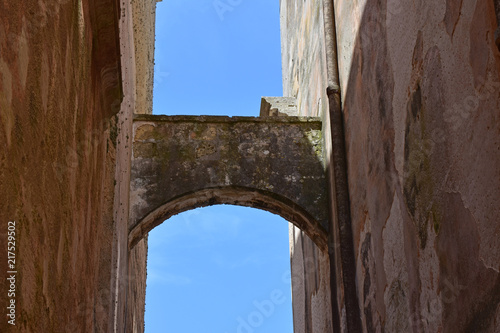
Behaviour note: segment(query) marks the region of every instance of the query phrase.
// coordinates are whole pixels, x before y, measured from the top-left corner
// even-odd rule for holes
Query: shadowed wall
[[[109,331],[111,265],[113,232],[113,207],[116,137],[117,129],[116,118],[122,98],[118,41],[118,1],[61,1],[0,2],[0,226],[0,243],[4,252],[7,247],[7,221],[16,221],[16,326],[8,325],[6,316],[7,286],[5,276],[7,259],[1,261],[0,291],[2,302],[0,332],[76,332]]]

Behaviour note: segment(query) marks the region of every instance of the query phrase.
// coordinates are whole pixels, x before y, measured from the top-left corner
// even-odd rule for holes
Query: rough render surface
[[[129,263],[127,281],[129,288],[127,292],[127,302],[126,331],[135,333],[144,332],[145,324],[144,318],[145,312],[145,296],[147,272],[147,256],[148,252],[147,241],[147,235],[145,235],[130,252],[129,257]]]
[[[132,167],[130,225],[133,246],[136,239],[169,216],[193,208],[219,203],[246,205],[271,211],[284,217],[293,223],[298,224],[326,250],[327,208],[327,196],[322,158],[323,150],[320,120],[312,117],[262,118],[244,117],[136,116],[134,123],[134,137]]]
[[[155,20],[157,0],[130,0],[132,12],[133,24],[133,38],[134,50],[136,90],[135,103],[135,113],[142,114],[152,114],[154,75],[154,60],[155,38]],[[163,80],[166,73],[160,71],[160,76],[157,80]]]
[[[292,288],[294,332],[334,332],[331,317],[332,308],[331,303],[329,277],[329,262],[328,253],[320,251],[311,240],[298,227],[290,228],[291,257],[292,279]]]
[[[113,232],[113,202],[116,136],[116,117],[121,101],[118,38],[118,4],[114,1],[42,1],[35,2],[0,1],[0,226],[0,243],[6,252],[7,221],[16,220],[16,226],[16,327],[7,324],[5,303],[2,302],[0,332],[76,332],[109,331],[111,265]],[[1,299],[6,301],[7,290],[6,279],[2,278],[0,284]],[[7,260],[1,260],[0,267],[3,275],[7,270]]]
[[[366,332],[388,331],[495,332],[500,331],[499,212],[499,55],[494,43],[495,20],[493,1],[351,1],[335,0],[342,91],[345,108],[350,187],[358,268],[358,284],[363,325]],[[24,263],[18,271],[18,332],[110,331],[109,290],[113,216],[122,218],[128,214],[112,210],[115,149],[125,151],[120,158],[127,157],[127,131],[116,131],[117,96],[116,40],[114,2],[40,2],[36,4],[2,2],[0,17],[0,138],[0,189],[2,221],[19,220],[17,258]],[[297,97],[299,114],[327,117],[324,68],[320,1],[281,1],[285,95]],[[292,277],[304,274],[303,265],[313,261],[318,268],[311,277],[296,279],[294,293],[294,318],[307,318],[305,323],[296,322],[296,331],[321,331],[328,323],[330,274],[327,263],[304,235],[292,234]],[[122,64],[127,64],[128,77],[135,78],[134,51],[125,54],[123,44],[134,46],[132,39],[122,39]],[[131,109],[120,114],[120,123],[131,124]],[[133,258],[119,275],[120,286],[134,263]],[[130,257],[145,256],[145,247],[137,247]],[[126,174],[126,159],[118,164],[118,174]],[[136,90],[124,94],[127,101],[135,102]],[[0,323],[0,331],[8,331],[5,321]],[[135,280],[140,291],[144,287],[140,279]],[[127,303],[119,298],[119,308]],[[145,265],[140,270],[145,279]]]
[[[493,1],[353,1],[335,0],[341,86],[345,116],[351,204],[357,261],[357,281],[364,331],[369,332],[500,332],[500,292],[500,205],[500,55],[493,36],[497,27]]]
[[[126,72],[123,76],[123,82],[126,89],[125,99],[120,114],[121,134],[120,141],[122,145],[120,152],[119,172],[116,177],[120,179],[118,186],[123,185],[123,191],[116,194],[119,215],[116,219],[120,224],[120,244],[122,253],[127,252],[127,256],[121,256],[122,260],[122,271],[117,275],[118,293],[125,295],[120,303],[125,308],[116,312],[121,314],[118,319],[119,323],[127,322],[125,327],[118,327],[118,331],[126,328],[136,332],[144,332],[144,314],[147,268],[147,235],[131,250],[128,246],[128,210],[129,195],[131,147],[133,114],[152,114],[154,78],[154,56],[156,0],[130,0],[123,3],[123,10],[121,31],[122,51],[122,62]],[[164,80],[166,73],[160,72],[159,80]]]
[[[497,20],[497,28],[495,32],[494,39],[495,37],[495,42],[499,50],[500,50],[500,0],[494,0],[494,4]]]
[[[283,95],[296,99],[297,111],[298,115],[321,117],[323,124],[324,161],[328,161],[331,149],[329,127],[328,108],[328,99],[326,95],[327,80],[326,73],[326,59],[324,47],[324,28],[322,2],[318,1],[280,0],[280,15],[282,54],[283,86]],[[290,247],[291,257],[294,333],[329,332],[335,327],[332,316],[330,261],[299,228],[290,225]]]

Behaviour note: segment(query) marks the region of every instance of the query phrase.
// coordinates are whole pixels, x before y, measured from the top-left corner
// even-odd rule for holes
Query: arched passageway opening
[[[257,209],[228,205],[216,205],[184,212],[168,219],[150,232],[148,238],[148,254],[146,304],[145,324],[147,333],[164,332],[166,327],[173,332],[278,332],[289,333],[293,332],[288,234],[288,223],[280,217]]]
[[[250,207],[265,210],[280,216],[291,223],[298,227],[308,235],[320,249],[327,253],[328,249],[328,240],[327,233],[319,222],[314,219],[308,212],[296,203],[287,198],[274,193],[251,188],[236,186],[207,188],[192,192],[185,193],[173,198],[152,211],[137,223],[131,229],[129,233],[129,246],[131,248],[144,237],[155,227],[170,217],[188,210],[219,204],[227,204]]]

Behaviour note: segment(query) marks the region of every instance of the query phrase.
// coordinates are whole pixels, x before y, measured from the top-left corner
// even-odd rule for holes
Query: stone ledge
[[[136,122],[142,121],[149,122],[188,122],[211,123],[229,123],[244,122],[267,123],[317,123],[321,126],[322,119],[318,117],[297,116],[277,117],[262,117],[240,116],[236,116],[232,117],[228,116],[222,116],[204,115],[200,116],[180,115],[170,116],[164,115],[134,114],[133,120]]]

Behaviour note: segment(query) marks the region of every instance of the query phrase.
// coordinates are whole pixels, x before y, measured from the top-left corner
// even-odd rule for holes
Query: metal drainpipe
[[[335,190],[336,216],[339,230],[341,266],[342,270],[342,281],[344,289],[344,300],[346,312],[347,332],[362,332],[360,311],[356,288],[356,270],[350,207],[347,173],[347,164],[343,118],[341,103],[338,67],[336,33],[334,14],[334,0],[323,0],[323,10],[325,29],[326,54],[328,87],[327,92],[329,103],[330,123],[332,139],[332,154],[329,166],[333,168]],[[330,259],[331,265],[335,265],[334,258],[335,245],[332,237],[330,249]],[[337,292],[332,290],[332,297],[336,297]],[[335,274],[335,269],[331,269],[331,274]],[[334,314],[334,320],[339,316]],[[333,290],[337,286],[332,286]]]

